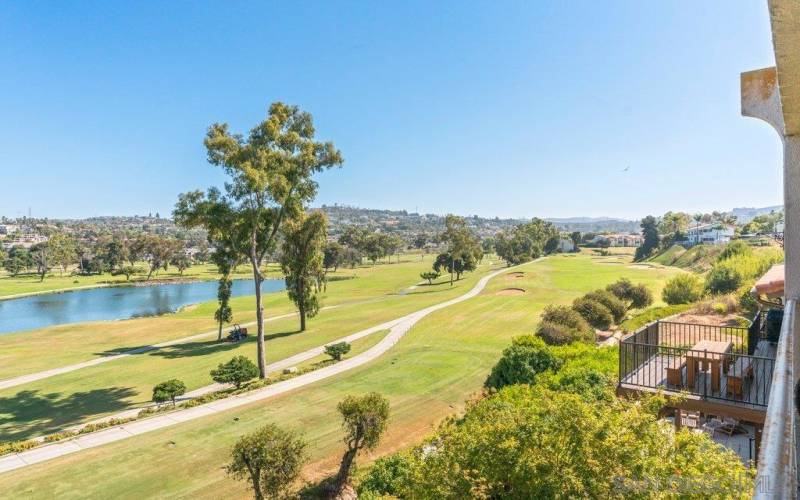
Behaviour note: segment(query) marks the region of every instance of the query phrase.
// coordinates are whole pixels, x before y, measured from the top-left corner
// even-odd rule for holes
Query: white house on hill
[[[703,224],[690,227],[687,231],[687,242],[692,245],[701,244],[727,244],[733,237],[735,233],[733,226],[720,224]]]

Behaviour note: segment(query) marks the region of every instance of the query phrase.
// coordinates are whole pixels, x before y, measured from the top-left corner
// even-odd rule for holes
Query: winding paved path
[[[118,360],[133,355],[144,353],[162,348],[190,342],[204,338],[218,335],[218,329],[213,330],[189,336],[160,343],[144,346],[113,355],[100,357],[74,364],[52,369],[20,376],[4,380],[0,380],[0,390],[17,386],[78,370]],[[269,322],[281,319],[289,318],[298,315],[294,312],[265,318],[265,322]],[[333,309],[340,306],[336,305],[324,307],[320,310],[326,310]],[[255,322],[244,323],[240,326],[253,326],[257,323]]]
[[[418,322],[429,314],[477,296],[491,279],[514,268],[505,268],[484,276],[470,291],[456,298],[434,305],[356,333],[348,337],[353,340],[383,330],[390,329],[389,333],[376,345],[360,354],[335,364],[260,389],[190,408],[154,416],[100,431],[79,436],[69,440],[39,447],[26,451],[0,457],[0,473],[8,472],[41,462],[87,449],[96,447],[206,416],[215,414],[267,399],[353,369],[376,359],[392,347]],[[286,366],[297,363],[296,359],[320,348],[316,348],[272,364]]]

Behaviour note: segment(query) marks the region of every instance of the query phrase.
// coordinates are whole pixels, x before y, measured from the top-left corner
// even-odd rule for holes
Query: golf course
[[[399,262],[366,265],[330,272],[319,315],[309,319],[307,331],[300,332],[294,306],[283,291],[264,296],[267,363],[272,363],[459,297],[476,288],[480,293],[424,315],[380,355],[364,363],[261,400],[0,474],[0,497],[50,498],[109,497],[213,498],[248,495],[247,484],[233,480],[223,469],[231,447],[239,437],[269,422],[300,432],[310,444],[310,459],[303,476],[312,483],[336,470],[343,446],[335,405],[347,395],[377,391],[390,400],[391,420],[379,447],[369,457],[374,458],[419,442],[444,418],[460,411],[473,393],[480,390],[489,371],[514,336],[532,333],[546,304],[563,304],[624,277],[647,286],[657,298],[667,279],[682,271],[674,268],[631,265],[630,254],[602,255],[587,252],[555,255],[510,268],[490,255],[451,286],[446,274],[429,285],[420,283],[420,272],[430,268],[432,258],[406,254]],[[208,372],[237,354],[256,359],[253,339],[238,343],[217,342],[212,302],[186,307],[175,314],[129,320],[66,325],[0,336],[0,381],[125,353],[131,354],[0,390],[0,441],[36,438],[150,404],[153,386],[166,379],[181,378],[189,392],[213,384]],[[344,364],[371,351],[391,332],[380,329],[353,342]],[[231,300],[236,323],[247,324],[255,320],[253,297],[241,297]],[[313,356],[297,366],[313,370],[326,356]],[[494,272],[482,288],[476,285]],[[167,341],[169,345],[140,350]]]

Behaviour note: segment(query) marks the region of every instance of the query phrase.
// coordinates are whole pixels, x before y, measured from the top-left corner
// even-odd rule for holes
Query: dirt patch
[[[495,293],[496,296],[517,296],[525,294],[525,289],[517,288],[506,288]]]
[[[505,275],[505,278],[511,280],[523,278],[525,277],[525,273],[523,272],[512,272]]]
[[[738,315],[730,314],[722,315],[710,314],[683,313],[672,319],[670,321],[685,323],[705,325],[725,327],[739,327],[741,319]]]

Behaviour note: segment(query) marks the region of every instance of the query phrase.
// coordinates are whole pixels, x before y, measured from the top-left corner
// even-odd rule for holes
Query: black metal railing
[[[738,327],[725,327],[661,321],[647,325],[622,341],[619,350],[619,378],[621,385],[682,391],[705,398],[752,405],[762,407],[767,405],[770,385],[775,362],[768,351],[759,352],[761,316],[757,316],[750,328]],[[702,340],[730,343],[723,352],[700,350],[693,348]]]

